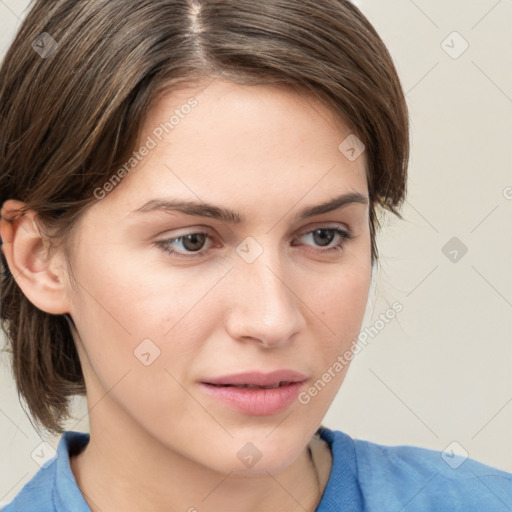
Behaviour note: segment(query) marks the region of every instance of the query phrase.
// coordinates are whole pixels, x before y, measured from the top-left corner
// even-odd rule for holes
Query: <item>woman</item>
[[[397,214],[405,196],[409,143],[407,106],[392,60],[377,33],[356,7],[344,0],[281,0],[247,1],[139,0],[36,1],[20,29],[0,70],[0,187],[2,255],[1,315],[11,348],[15,379],[35,421],[45,429],[60,433],[72,394],[87,394],[91,435],[64,431],[56,453],[4,511],[288,511],[507,510],[512,503],[512,475],[471,460],[449,466],[437,452],[414,447],[388,447],[360,440],[320,425],[348,370],[352,343],[360,331],[378,251],[375,242],[379,207]]]

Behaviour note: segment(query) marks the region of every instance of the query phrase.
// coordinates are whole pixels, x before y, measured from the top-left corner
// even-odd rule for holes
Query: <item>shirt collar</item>
[[[90,434],[73,431],[68,431],[63,433],[57,448],[57,458],[54,463],[56,464],[55,483],[53,491],[53,499],[56,507],[56,511],[61,512],[72,510],[75,512],[91,512],[89,507],[82,494],[70,467],[70,457],[76,453],[80,452],[89,441]]]
[[[345,512],[357,512],[363,510],[363,499],[358,481],[358,472],[354,440],[348,435],[340,431],[333,431],[323,426],[318,430],[319,436],[329,444],[333,458],[331,472],[330,476],[325,488],[320,502],[315,512],[338,512],[342,510]]]

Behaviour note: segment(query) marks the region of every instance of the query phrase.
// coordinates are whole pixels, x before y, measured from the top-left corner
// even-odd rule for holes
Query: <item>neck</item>
[[[235,510],[239,512],[315,512],[330,472],[330,450],[327,461],[326,452],[319,449],[323,442],[315,438],[291,465],[279,473],[254,476],[241,476],[233,474],[222,474],[183,457],[136,429],[126,428],[121,435],[91,418],[90,427],[90,442],[82,452],[71,459],[71,467],[80,489],[92,512],[108,512],[120,510],[127,512],[143,510],[156,512],[172,510],[194,512],[216,512],[220,510]]]

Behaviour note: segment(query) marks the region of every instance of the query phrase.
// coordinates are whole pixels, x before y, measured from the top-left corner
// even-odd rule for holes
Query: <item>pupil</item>
[[[320,236],[318,240],[319,241],[318,245],[322,246],[329,245],[333,239],[334,235],[331,230],[323,229],[318,229],[313,232],[313,234],[314,238],[317,234],[322,233],[331,233],[327,237],[323,236],[324,237]],[[317,242],[317,240],[314,241]],[[325,239],[327,238],[328,240]]]
[[[187,235],[183,238],[183,244],[186,249],[190,251],[196,251],[201,249],[204,244],[205,235],[200,233]]]

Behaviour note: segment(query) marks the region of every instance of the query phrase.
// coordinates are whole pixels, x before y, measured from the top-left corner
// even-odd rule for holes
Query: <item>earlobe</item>
[[[12,275],[25,296],[38,308],[48,313],[55,314],[63,314],[69,312],[69,307],[66,287],[65,270],[60,253],[55,253],[52,257],[48,257],[48,241],[41,232],[36,222],[37,214],[32,210],[28,210],[24,213],[20,211],[26,204],[19,201],[10,199],[3,204],[0,222],[0,234],[2,241],[1,248]]]

